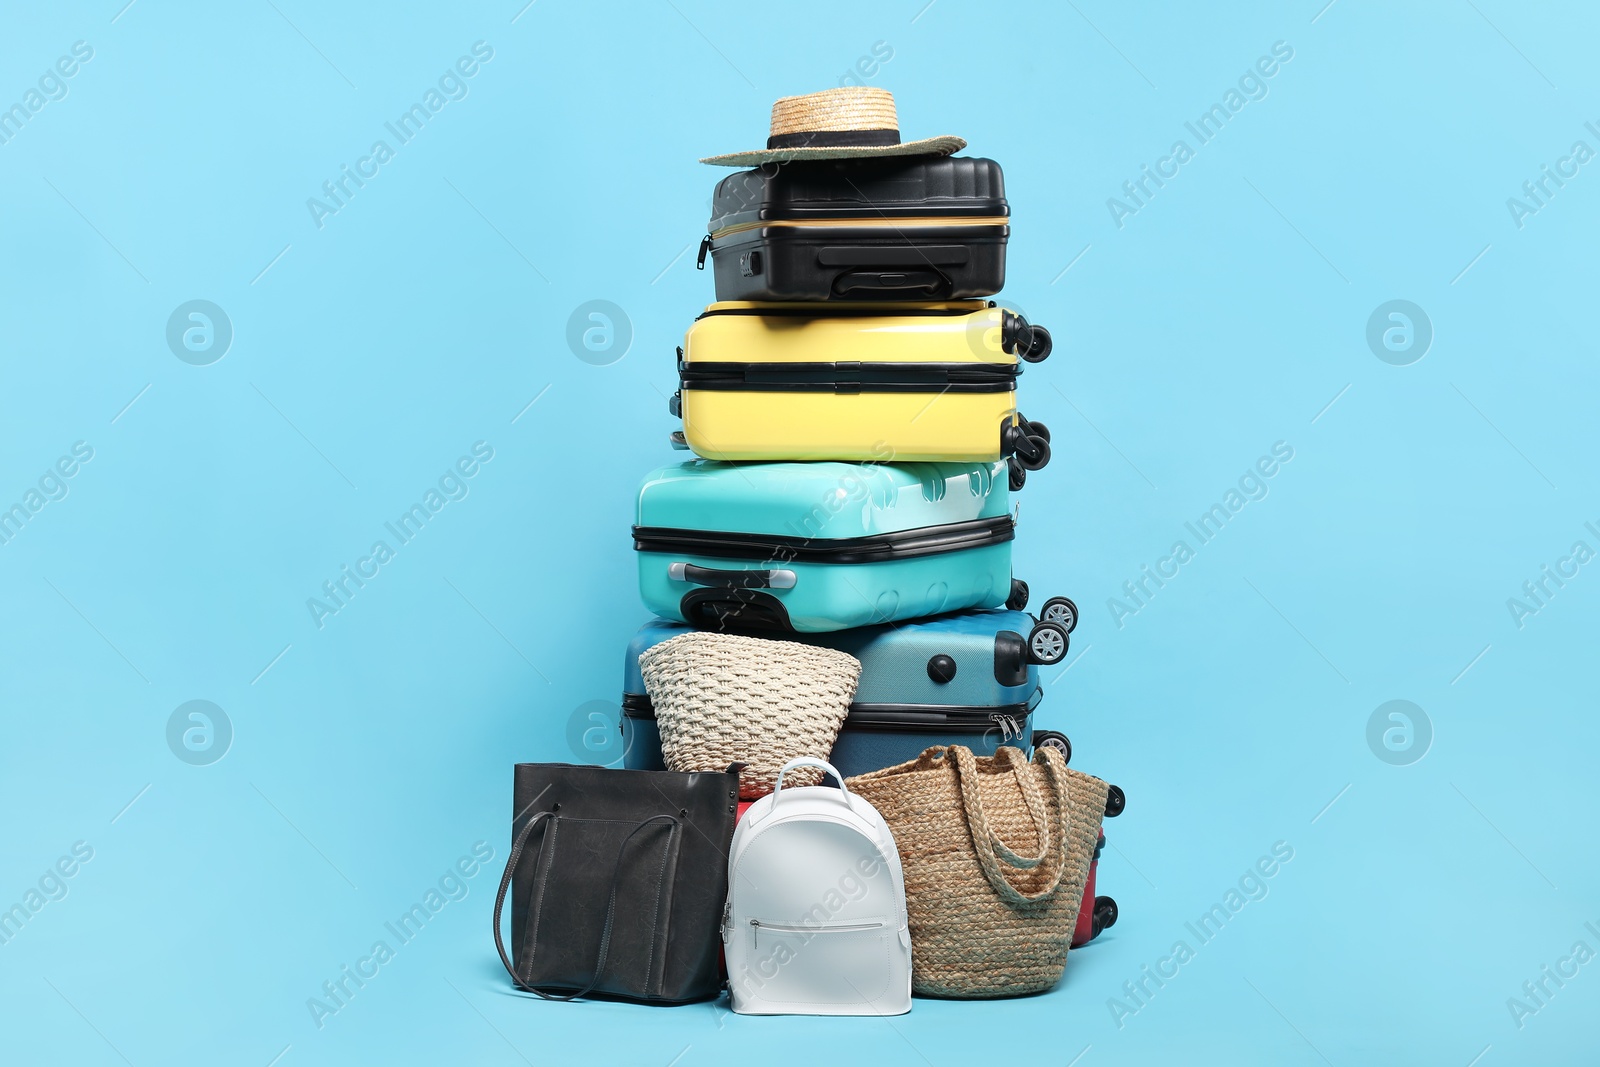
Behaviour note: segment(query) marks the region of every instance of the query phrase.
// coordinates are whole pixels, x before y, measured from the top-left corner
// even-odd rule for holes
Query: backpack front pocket
[[[791,923],[750,919],[746,935],[750,949],[741,975],[732,978],[761,1000],[771,1003],[837,1004],[861,1004],[875,1002],[886,994],[890,970],[892,930],[886,920],[844,920],[822,923]]]

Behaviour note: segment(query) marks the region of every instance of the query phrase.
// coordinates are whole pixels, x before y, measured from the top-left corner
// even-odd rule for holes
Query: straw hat
[[[912,155],[948,155],[967,146],[963,138],[946,135],[909,142],[901,142],[893,94],[884,89],[864,86],[835,88],[805,95],[781,98],[773,105],[767,149],[712,156],[699,160],[710,165],[745,167],[777,162]]]

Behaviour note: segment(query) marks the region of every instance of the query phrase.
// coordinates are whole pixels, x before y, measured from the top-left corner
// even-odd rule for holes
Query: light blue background
[[[1518,228],[1505,203],[1600,121],[1594,15],[1579,4],[1305,2],[1249,5],[981,4],[956,0],[760,5],[681,0],[332,6],[280,0],[214,5],[114,1],[11,6],[0,42],[0,105],[16,101],[79,39],[95,54],[0,151],[4,388],[0,395],[0,504],[16,502],[78,440],[95,455],[0,553],[0,648],[4,648],[0,906],[10,905],[79,840],[94,856],[0,951],[0,1050],[13,1064],[743,1063],[800,1053],[884,1062],[1431,1064],[1593,1063],[1600,963],[1587,966],[1519,1029],[1505,1003],[1600,923],[1594,563],[1518,628],[1505,602],[1597,525],[1593,261],[1600,179],[1593,162]],[[1076,764],[1128,790],[1100,875],[1123,916],[1046,997],[995,1003],[924,1002],[892,1022],[737,1019],[719,1009],[542,1004],[511,995],[489,940],[489,905],[507,846],[512,762],[580,759],[586,702],[615,700],[624,641],[640,621],[627,531],[637,477],[670,456],[671,348],[712,287],[692,266],[715,173],[695,157],[761,145],[772,98],[831,86],[879,41],[894,54],[868,81],[894,89],[907,136],[955,132],[1004,164],[1015,221],[1006,298],[1057,332],[1056,356],[1024,379],[1023,410],[1054,428],[1055,460],[1023,493],[1018,573],[1083,605],[1071,668],[1051,686],[1040,723],[1071,734]],[[305,604],[480,440],[495,458],[321,630]],[[320,1030],[305,1005],[481,839],[495,859]],[[320,230],[305,205],[478,40],[494,58]],[[1295,457],[1140,612],[1117,625],[1107,604],[1279,440]],[[1279,40],[1294,58],[1121,229],[1105,203],[1177,138]],[[1295,858],[1120,1029],[1108,1005],[1279,840]],[[1424,307],[1436,336],[1421,362],[1393,367],[1366,346],[1367,317],[1391,298]],[[168,716],[195,698],[222,706],[236,735],[220,763],[187,766],[166,745]],[[219,363],[177,360],[163,336],[172,310],[195,298],[224,307],[236,334]],[[564,341],[569,314],[591,298],[625,308],[633,346],[609,367],[579,361]],[[1423,707],[1435,734],[1421,762],[1392,767],[1367,747],[1367,718],[1391,698]]]

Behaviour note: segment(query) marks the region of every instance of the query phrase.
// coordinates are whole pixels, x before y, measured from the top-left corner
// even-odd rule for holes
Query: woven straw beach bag
[[[747,764],[740,774],[740,796],[750,800],[772,792],[779,771],[787,762],[802,755],[827,760],[853,699],[862,667],[857,659],[843,652],[792,642],[699,631],[680,635],[650,648],[639,657],[642,675],[655,711],[665,765],[676,772],[721,771],[736,762]],[[786,780],[798,785],[816,785],[822,772],[804,768],[790,773]]]
[[[1002,746],[993,757],[976,757],[966,746],[930,747],[916,760],[848,779],[848,787],[874,805],[888,822],[902,857],[913,951],[913,990],[919,994],[963,998],[1010,996],[1047,990],[1056,984],[1063,972],[1109,791],[1106,782],[1067,768],[1059,752],[1047,746],[1036,750],[1031,764],[1019,749]]]

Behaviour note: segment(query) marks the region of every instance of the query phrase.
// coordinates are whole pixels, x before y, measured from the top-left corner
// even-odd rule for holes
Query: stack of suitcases
[[[642,600],[656,616],[637,633],[625,656],[621,725],[627,769],[664,770],[659,734],[640,668],[641,653],[693,628],[778,638],[845,651],[861,662],[860,683],[828,762],[849,777],[916,759],[930,745],[963,745],[984,756],[1001,747],[1055,746],[1070,760],[1067,736],[1035,726],[1043,689],[1039,669],[1064,661],[1079,612],[1064,595],[1044,598],[1029,615],[1030,590],[1011,570],[1017,515],[1010,496],[1051,459],[1050,430],[1018,412],[1016,391],[1025,367],[1051,355],[1050,332],[988,299],[1004,286],[1009,214],[1000,166],[990,159],[954,156],[949,143],[928,143],[924,152],[835,149],[807,158],[803,130],[776,165],[755,152],[705,161],[745,167],[718,183],[699,265],[711,264],[717,299],[692,324],[677,355],[678,387],[669,408],[683,422],[672,443],[697,457],[650,472],[639,489],[634,537]],[[1116,920],[1116,902],[1095,894],[1092,868],[1073,944],[1085,942]],[[1121,811],[1122,793],[1113,788],[1107,815]]]

